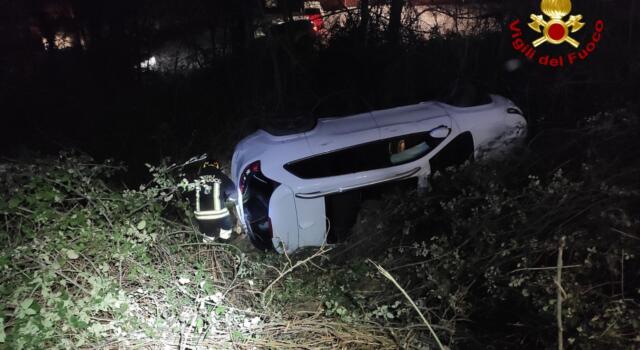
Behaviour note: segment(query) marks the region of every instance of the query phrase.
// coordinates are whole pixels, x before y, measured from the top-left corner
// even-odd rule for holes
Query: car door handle
[[[345,192],[358,189],[365,187],[381,184],[389,182],[398,181],[406,179],[416,174],[421,168],[417,167],[409,171],[397,174],[391,177],[380,180],[376,180],[361,184],[351,186],[343,187],[334,190],[324,191],[320,191],[305,193],[297,193],[295,196],[302,199],[312,199]]]

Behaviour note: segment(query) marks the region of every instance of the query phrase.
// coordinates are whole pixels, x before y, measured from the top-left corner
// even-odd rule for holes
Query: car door
[[[346,117],[334,118],[327,118],[319,119],[315,128],[305,133],[312,154],[321,154],[377,140],[380,136],[380,132],[375,120],[372,117],[371,113],[362,113],[355,115]]]
[[[422,103],[415,105],[399,107],[397,108],[374,112],[372,116],[380,130],[380,135],[381,139],[385,139],[431,130],[439,126],[444,126],[451,128],[451,119],[444,108],[434,103]]]
[[[413,176],[425,178],[431,171],[428,159],[438,152],[442,143],[451,135],[453,125],[451,119],[444,108],[433,102],[428,102],[374,112],[372,116],[380,129],[381,139],[388,140],[389,154],[393,167],[382,170],[390,176],[399,173],[411,171],[420,168]]]

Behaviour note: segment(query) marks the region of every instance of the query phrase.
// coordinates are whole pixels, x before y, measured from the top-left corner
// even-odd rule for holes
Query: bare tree
[[[360,21],[359,25],[360,37],[362,45],[365,46],[367,45],[367,36],[370,18],[369,7],[369,0],[360,0]]]
[[[388,39],[390,44],[394,45],[398,44],[399,40],[400,31],[402,23],[402,11],[404,6],[405,0],[391,0],[390,16],[388,30]]]

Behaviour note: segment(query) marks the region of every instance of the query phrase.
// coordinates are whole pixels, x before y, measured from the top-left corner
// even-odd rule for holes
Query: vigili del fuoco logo
[[[585,60],[595,51],[604,31],[604,22],[600,18],[594,22],[592,34],[586,38],[586,43],[582,43],[573,36],[583,31],[587,22],[581,14],[572,14],[572,4],[570,0],[542,0],[540,8],[542,14],[531,14],[528,26],[525,30],[530,34],[524,34],[520,19],[516,19],[510,23],[509,27],[511,34],[513,48],[532,61],[544,66],[554,67],[562,67],[572,65],[577,62]],[[551,53],[548,46],[556,46],[569,49],[568,52],[559,54],[557,52]],[[531,36],[530,33],[538,36],[534,41],[528,41],[525,37]]]

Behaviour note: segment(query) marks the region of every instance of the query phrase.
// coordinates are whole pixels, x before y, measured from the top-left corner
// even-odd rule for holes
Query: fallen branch
[[[563,236],[560,240],[560,244],[558,249],[557,272],[556,278],[557,292],[557,307],[556,311],[558,334],[558,349],[563,350],[563,336],[562,313],[562,309],[563,293],[566,295],[562,287],[561,282],[563,263],[563,250],[565,245],[565,241],[566,237]]]
[[[558,269],[557,265],[556,267],[548,267],[528,268],[522,268],[510,271],[509,273],[513,273],[523,271],[537,271],[552,270],[556,270]],[[582,267],[582,265],[566,265],[568,266],[563,266],[560,268],[565,269]]]
[[[610,229],[615,232],[620,234],[625,237],[637,240],[640,240],[640,238],[638,237],[623,231],[613,228]]]
[[[279,272],[279,276],[270,283],[262,292],[262,304],[265,305],[270,304],[271,298],[265,303],[267,293],[277,282],[297,268],[306,264],[317,257],[323,255],[331,250],[331,248],[328,249],[327,250],[323,244],[314,254],[303,260],[298,261],[293,265],[290,264],[289,268],[283,272]]]
[[[448,349],[441,342],[438,337],[433,328],[411,298],[390,273],[385,270],[384,268],[370,260],[369,260],[378,270],[381,274],[392,282],[402,293],[405,297],[410,303],[419,315],[423,322],[427,327],[438,345],[440,350]]]

